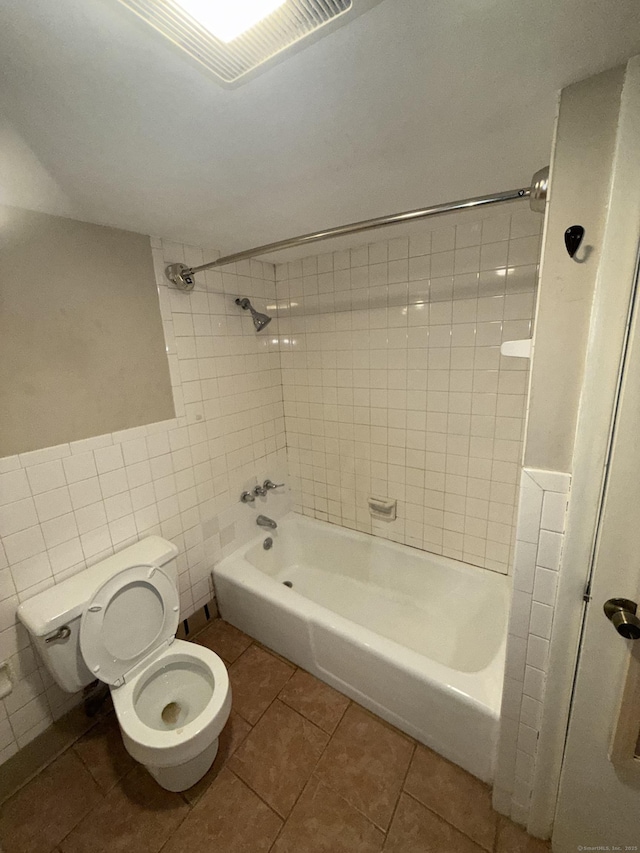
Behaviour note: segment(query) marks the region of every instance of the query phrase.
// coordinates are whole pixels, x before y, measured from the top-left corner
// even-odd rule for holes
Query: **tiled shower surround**
[[[527,390],[528,360],[500,356],[500,342],[531,337],[542,217],[519,206],[513,212],[468,219],[457,217],[408,239],[401,238],[276,266],[276,280],[289,471],[300,513],[506,573],[512,551]],[[370,495],[397,500],[397,519],[391,522],[371,518],[366,500]]]
[[[35,654],[14,613],[19,602],[146,535],[158,533],[178,544],[182,616],[187,616],[212,597],[211,567],[255,532],[255,511],[237,500],[242,490],[267,477],[292,485],[298,509],[305,514],[504,572],[509,564],[523,426],[528,361],[499,356],[500,341],[530,336],[542,219],[518,206],[496,215],[450,217],[409,240],[401,238],[276,266],[253,261],[196,276],[196,289],[188,295],[166,286],[164,264],[181,261],[196,266],[216,253],[151,239],[176,410],[176,419],[0,460],[0,660],[10,662],[14,690],[0,702],[0,764],[79,700],[59,691]],[[368,495],[398,499],[398,519],[392,523],[372,522],[366,503]],[[250,316],[233,305],[233,297],[247,295],[258,310],[278,315],[262,334],[256,336]],[[269,494],[267,513],[278,519],[290,506],[289,492]]]
[[[516,551],[513,569],[513,584],[502,703],[500,736],[493,796],[494,808],[525,826],[528,821],[532,794],[536,783],[538,745],[549,665],[549,650],[556,605],[556,595],[564,541],[566,513],[572,476],[567,473],[524,468],[520,487]]]

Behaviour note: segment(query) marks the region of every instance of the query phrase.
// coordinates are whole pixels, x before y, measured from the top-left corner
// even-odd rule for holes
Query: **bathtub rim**
[[[506,582],[508,592],[511,584],[511,576],[507,573],[468,563],[413,546],[401,543],[370,533],[343,526],[335,523],[313,518],[299,513],[291,509],[277,521],[278,526],[276,530],[261,529],[253,538],[222,559],[217,566],[221,566],[240,553],[245,554],[255,546],[262,543],[266,537],[278,536],[278,529],[293,523],[326,529],[340,538],[361,539],[391,550],[398,553],[431,560],[437,564],[467,574],[477,580],[478,573],[482,574],[483,581],[501,586]]]

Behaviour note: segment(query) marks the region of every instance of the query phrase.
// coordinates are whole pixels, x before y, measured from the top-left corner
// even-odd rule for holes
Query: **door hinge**
[[[592,596],[591,595],[591,580],[589,580],[586,585],[583,596],[583,600],[586,604],[587,603],[591,600]]]

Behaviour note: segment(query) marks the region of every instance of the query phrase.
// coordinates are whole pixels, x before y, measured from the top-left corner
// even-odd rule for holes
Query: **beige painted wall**
[[[171,418],[175,416],[163,333],[154,276],[149,238],[143,235],[17,208],[0,206],[0,457],[37,449]]]
[[[625,68],[619,67],[568,87],[562,91],[551,177],[551,188],[541,266],[527,433],[525,443],[524,464],[529,467],[571,472],[577,415],[582,383],[591,310],[606,216],[622,87]],[[566,228],[578,223],[585,228],[585,239],[577,256],[583,263],[570,259],[565,249],[563,236]]]

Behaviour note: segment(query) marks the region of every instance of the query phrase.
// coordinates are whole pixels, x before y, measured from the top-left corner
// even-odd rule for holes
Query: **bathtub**
[[[264,530],[213,569],[221,617],[486,782],[492,781],[497,741],[504,666],[508,602],[508,578],[495,573],[292,513],[280,521],[276,531]],[[266,539],[273,539],[270,550],[263,548]]]

